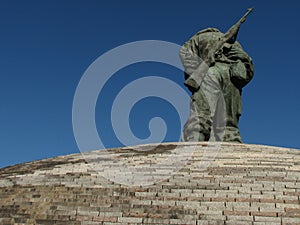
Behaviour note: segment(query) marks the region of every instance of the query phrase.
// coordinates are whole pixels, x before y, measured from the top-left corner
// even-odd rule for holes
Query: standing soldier
[[[185,84],[192,93],[191,100],[191,112],[183,132],[182,141],[206,141],[211,140],[215,141],[238,142],[242,142],[238,126],[239,118],[241,114],[242,101],[241,98],[242,88],[249,83],[253,76],[254,68],[251,59],[236,40],[237,35],[241,24],[252,10],[252,7],[241,19],[224,34],[217,29],[213,28],[208,28],[198,32],[185,43],[181,49],[180,56],[185,69]]]

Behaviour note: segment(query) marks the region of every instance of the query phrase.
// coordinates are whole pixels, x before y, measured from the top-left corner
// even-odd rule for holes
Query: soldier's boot
[[[190,117],[184,127],[183,134],[181,140],[184,141],[193,142],[197,142],[208,141],[210,137],[211,129],[212,124],[210,120],[202,117],[196,116],[192,116],[194,117]]]
[[[226,126],[224,137],[224,141],[227,142],[233,142],[242,143],[242,139],[240,135],[239,129],[236,127],[230,126]]]

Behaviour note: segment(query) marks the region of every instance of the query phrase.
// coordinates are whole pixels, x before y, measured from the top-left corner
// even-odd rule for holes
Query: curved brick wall
[[[166,143],[161,145],[154,151],[143,154],[137,153],[129,148],[111,149],[109,152],[119,159],[133,160],[137,164],[144,163],[165,157],[177,146],[183,151],[196,146],[196,150],[186,166],[165,180],[149,186],[134,187],[122,185],[109,181],[90,170],[81,154],[70,155],[22,164],[0,169],[0,224],[44,224],[81,225],[110,224],[252,224],[300,224],[300,150],[254,145],[223,143],[220,150],[207,169],[201,170],[196,166],[201,159],[207,143]],[[91,154],[101,155],[101,151],[96,151]]]

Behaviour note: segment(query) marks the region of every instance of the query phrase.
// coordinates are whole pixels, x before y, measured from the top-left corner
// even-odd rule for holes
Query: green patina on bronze
[[[237,142],[242,142],[238,126],[239,119],[242,111],[242,102],[241,98],[242,88],[249,83],[253,76],[254,72],[254,67],[251,59],[236,40],[240,26],[252,10],[252,7],[241,19],[224,34],[217,29],[213,28],[208,28],[200,31],[190,38],[182,47],[180,52],[180,56],[185,69],[185,84],[192,93],[191,100],[191,112],[187,122],[185,125],[182,138],[183,141],[207,141],[212,140],[216,141]]]

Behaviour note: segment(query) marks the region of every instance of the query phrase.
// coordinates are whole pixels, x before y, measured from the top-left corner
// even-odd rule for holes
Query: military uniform
[[[196,82],[199,85],[194,85],[190,79],[192,72],[197,73],[197,68],[208,56],[209,49],[224,35],[220,31],[214,28],[208,28],[197,33],[184,44],[180,52],[180,56],[185,69],[185,85],[192,91],[191,102],[191,111],[187,122],[185,125],[182,137],[182,141],[206,141],[211,140],[233,142],[242,142],[238,126],[239,119],[242,111],[242,103],[241,96],[243,87],[250,82],[254,73],[254,67],[251,59],[236,40],[231,43],[225,43],[218,53],[214,57],[214,63],[207,65],[206,73],[198,74]]]

